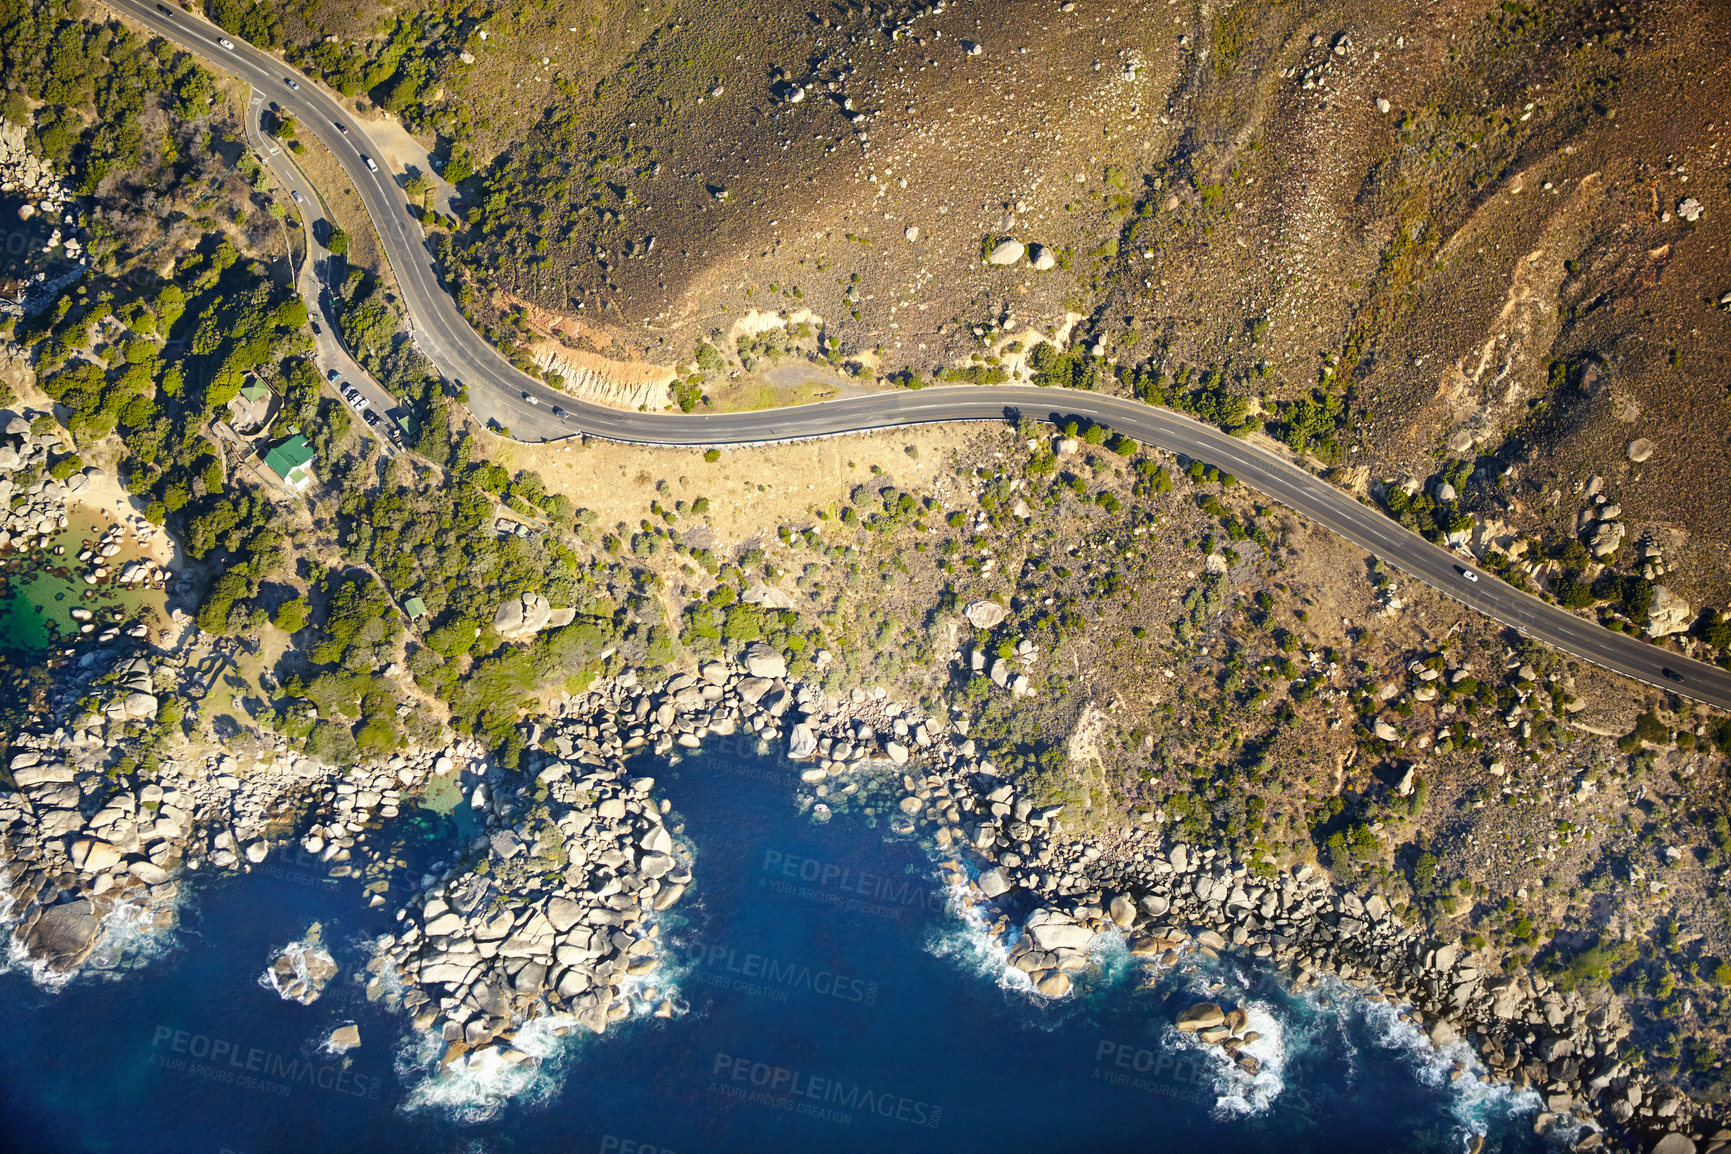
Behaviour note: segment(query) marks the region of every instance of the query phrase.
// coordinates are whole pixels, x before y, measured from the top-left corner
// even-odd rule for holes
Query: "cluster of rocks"
[[[554,608],[541,594],[530,592],[501,604],[495,612],[493,624],[496,630],[504,640],[512,642],[526,641],[542,630],[562,627],[571,623],[575,617],[575,609],[570,607]]]
[[[512,1042],[527,1021],[552,1015],[555,1035],[579,1026],[597,1033],[641,1007],[667,1017],[675,1009],[651,984],[660,932],[653,915],[679,901],[692,877],[663,818],[667,805],[652,798],[653,778],[629,776],[624,768],[631,696],[628,688],[587,698],[591,708],[537,736],[561,751],[558,755],[528,754],[529,775],[476,765],[468,804],[485,825],[460,861],[422,879],[422,887],[398,913],[401,930],[378,941],[372,972],[391,970],[400,978],[400,1002],[420,1030],[438,1030],[446,1044],[442,1067],[491,1068],[534,1060]]]
[[[998,687],[1008,689],[1014,697],[1032,696],[1035,692],[1026,671],[1038,660],[1039,650],[1035,643],[1025,638],[1018,638],[1012,644],[1012,652],[1007,657],[998,652],[977,648],[971,649],[966,655],[969,670],[975,677],[986,677]],[[957,653],[957,660],[964,656]]]
[[[112,780],[98,769],[69,764],[53,738],[16,737],[9,763],[10,788],[0,788],[0,912],[26,956],[52,977],[69,975],[92,958],[107,920],[119,914],[131,925],[164,926],[172,923],[178,887],[170,874],[182,858],[193,823],[184,791],[152,782]]]
[[[322,942],[322,926],[315,921],[301,939],[287,945],[275,956],[260,980],[261,986],[275,990],[282,998],[306,1005],[314,1004],[338,972],[337,963]]]
[[[1199,1041],[1220,1046],[1240,1068],[1253,1075],[1259,1071],[1260,1065],[1257,1059],[1242,1049],[1260,1039],[1260,1032],[1247,1029],[1248,1015],[1242,1007],[1228,1010],[1213,1002],[1204,1001],[1191,1004],[1180,1011],[1175,1020],[1175,1026],[1180,1032],[1194,1034]]]
[[[0,550],[35,551],[62,558],[67,550],[53,541],[69,523],[69,504],[101,477],[101,470],[91,465],[58,481],[48,473],[53,456],[66,451],[55,432],[33,433],[29,419],[14,414],[6,419],[0,445]],[[174,575],[147,558],[122,564],[114,561],[124,548],[127,528],[118,524],[105,528],[88,547],[77,552],[76,560],[86,567],[80,578],[90,587],[109,582],[136,588],[162,588]],[[71,613],[83,634],[102,633],[98,640],[108,641],[119,635],[117,629],[103,629],[93,610],[77,606]],[[136,517],[133,529],[142,542],[158,530]],[[146,635],[134,627],[133,636]]]
[[[1020,264],[1025,260],[1036,271],[1048,271],[1057,265],[1056,253],[1048,246],[1040,244],[1025,245],[1016,239],[1005,239],[993,247],[986,257],[986,263],[991,266],[1006,267]]]
[[[61,443],[53,434],[33,434],[30,421],[19,415],[7,418],[0,442],[0,510],[5,510],[0,525],[0,549],[48,549],[57,533],[67,525],[66,500],[74,483],[81,489],[87,481],[83,476],[70,477],[63,483],[48,476],[50,457]],[[14,479],[15,474],[26,474],[25,479]],[[21,495],[25,498],[21,503],[14,499]]]
[[[300,847],[304,853],[330,866],[330,877],[345,877],[370,865],[394,866],[395,862],[381,858],[368,843],[370,836],[399,815],[406,794],[419,794],[433,778],[457,773],[459,767],[481,763],[485,752],[473,739],[438,750],[396,754],[381,762],[359,764],[325,783],[315,797],[318,804],[317,817],[301,832]],[[388,903],[380,888],[374,888],[367,902],[375,908]]]
[[[161,706],[154,670],[144,657],[122,658],[102,681],[90,712],[52,733],[22,733],[13,738],[9,786],[0,785],[0,918],[11,925],[27,956],[51,974],[66,975],[86,964],[113,966],[125,959],[103,955],[99,941],[110,920],[158,929],[173,925],[182,871],[247,870],[265,861],[272,845],[296,824],[305,805],[338,776],[334,768],[291,751],[283,739],[243,763],[234,756],[183,751],[163,758],[153,778],[141,772],[116,773],[112,765],[115,734],[129,724],[152,722]]]
[[[1495,1076],[1542,1095],[1546,1109],[1535,1124],[1541,1131],[1570,1115],[1592,1128],[1582,1148],[1604,1143],[1606,1122],[1633,1126],[1689,1152],[1712,1131],[1688,1100],[1619,1058],[1619,1047],[1632,1031],[1619,1003],[1557,988],[1535,973],[1512,976],[1486,969],[1458,945],[1436,942],[1400,919],[1379,895],[1364,900],[1306,864],[1281,874],[1264,865],[1256,871],[1212,851],[1162,845],[1157,828],[1132,828],[1103,852],[1099,844],[1042,845],[1031,826],[1011,832],[1028,836],[1010,853],[985,829],[973,840],[975,851],[998,862],[974,883],[981,899],[1024,891],[1044,903],[1024,922],[1013,960],[1051,945],[1070,950],[1056,959],[1073,970],[1086,967],[1074,954],[1086,948],[1085,934],[1114,926],[1128,936],[1130,953],[1172,966],[1188,950],[1217,953],[1235,949],[1285,967],[1301,989],[1327,974],[1364,985],[1368,994],[1398,1007],[1441,1048],[1461,1039],[1471,1042]],[[1191,1020],[1206,1041],[1247,1040],[1226,1019],[1207,1027]],[[1048,859],[1071,866],[1062,876],[1035,863]],[[1042,993],[1066,993],[1067,982],[1048,982]],[[1017,806],[1001,785],[992,793]]]
[[[913,745],[921,766],[903,770],[902,831],[925,827],[940,848],[960,848],[977,863],[978,875],[959,857],[940,863],[945,879],[1001,910],[1032,909],[1019,923],[1002,913],[993,928],[1009,942],[1008,959],[1046,997],[1069,994],[1074,974],[1087,969],[1090,944],[1102,931],[1123,933],[1132,954],[1170,967],[1191,950],[1211,956],[1234,949],[1286,968],[1300,989],[1329,975],[1358,984],[1371,996],[1398,1008],[1441,1049],[1461,1039],[1475,1046],[1494,1076],[1541,1094],[1546,1108],[1535,1125],[1545,1131],[1569,1115],[1589,1127],[1578,1148],[1617,1144],[1611,1130],[1633,1128],[1669,1151],[1692,1154],[1698,1143],[1725,1141],[1688,1100],[1618,1057],[1631,1026],[1616,999],[1562,990],[1534,972],[1513,976],[1487,968],[1456,944],[1438,943],[1402,920],[1380,895],[1362,898],[1306,863],[1281,873],[1265,860],[1254,870],[1211,849],[1164,845],[1155,816],[1114,836],[1073,836],[1061,820],[1062,807],[1040,807],[999,778],[957,725]],[[1186,1020],[1203,1040],[1225,1045],[1234,1061],[1254,1074],[1255,1059],[1240,1051],[1254,1039],[1230,1013],[1214,1006],[1195,1009]],[[790,744],[821,729],[809,713],[789,727]]]
[[[41,247],[41,253],[50,254],[58,247],[72,267],[52,273],[43,268],[30,275],[14,300],[0,301],[0,316],[31,315],[62,286],[81,275],[85,264],[80,240],[68,234],[76,222],[70,208],[73,198],[51,166],[31,152],[25,127],[0,121],[0,194],[22,199],[16,212],[20,223],[41,217],[51,230]]]

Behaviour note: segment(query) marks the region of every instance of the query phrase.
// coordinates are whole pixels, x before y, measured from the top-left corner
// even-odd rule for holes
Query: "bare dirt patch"
[[[651,501],[710,499],[709,520],[719,545],[733,545],[759,536],[778,523],[810,521],[814,508],[829,508],[845,500],[854,486],[875,480],[874,469],[893,474],[908,489],[924,488],[946,471],[946,458],[969,437],[970,426],[933,426],[879,434],[731,451],[712,463],[696,452],[632,447],[605,443],[524,445],[483,434],[490,456],[511,469],[524,468],[540,473],[549,492],[561,492],[579,506],[595,510],[602,526],[639,519]]]

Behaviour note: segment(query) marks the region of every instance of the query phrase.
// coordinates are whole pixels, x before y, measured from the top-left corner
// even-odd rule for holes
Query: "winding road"
[[[555,439],[580,433],[625,443],[687,447],[742,446],[952,421],[1000,421],[1023,414],[1041,420],[1056,416],[1087,418],[1166,450],[1208,462],[1451,597],[1539,641],[1613,672],[1719,707],[1731,709],[1731,672],[1678,656],[1518,591],[1459,556],[1425,540],[1283,457],[1179,414],[1119,398],[1026,385],[947,387],[853,397],[770,411],[681,415],[623,411],[572,398],[522,373],[472,329],[441,282],[434,255],[395,175],[366,161],[379,155],[358,118],[322,86],[241,40],[226,49],[219,42],[226,34],[202,18],[175,7],[135,0],[107,0],[110,6],[249,85],[290,112],[337,156],[364,201],[398,281],[415,342],[446,378],[467,387],[471,411],[480,419],[505,426],[520,440]],[[552,415],[556,405],[569,415],[563,420]]]

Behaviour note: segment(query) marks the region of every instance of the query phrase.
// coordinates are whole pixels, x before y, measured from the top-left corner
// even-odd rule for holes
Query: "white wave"
[[[0,962],[0,972],[22,971],[37,988],[56,993],[80,977],[120,980],[129,972],[172,952],[179,944],[173,931],[157,926],[157,910],[163,907],[137,900],[120,903],[104,915],[92,951],[83,964],[70,971],[54,970],[45,961],[29,956],[22,941],[10,931],[14,923],[15,894],[8,890],[0,892],[0,928],[5,929],[6,947]]]
[[[1243,1009],[1246,1014],[1246,1029],[1261,1036],[1242,1047],[1241,1052],[1255,1059],[1258,1067],[1254,1073],[1237,1063],[1229,1053],[1218,1045],[1203,1042],[1194,1035],[1168,1026],[1164,1032],[1164,1041],[1173,1048],[1198,1054],[1212,1064],[1214,1072],[1210,1087],[1216,1097],[1210,1114],[1218,1121],[1240,1120],[1267,1113],[1286,1089],[1284,1074],[1288,1056],[1287,1025],[1266,1002],[1229,997],[1218,990],[1195,990]]]
[[[308,1005],[317,1000],[330,981],[334,980],[339,968],[331,954],[322,944],[315,931],[303,939],[291,942],[273,955],[272,962],[259,976],[258,983],[262,988],[273,991],[284,999]],[[289,968],[286,974],[277,969],[277,961],[287,961]],[[298,984],[299,990],[291,989]]]
[[[1530,1089],[1518,1090],[1507,1082],[1493,1079],[1474,1048],[1466,1041],[1458,1038],[1441,1047],[1434,1046],[1427,1035],[1395,1006],[1364,998],[1343,983],[1330,981],[1321,986],[1332,991],[1337,1008],[1360,1012],[1372,1039],[1378,1046],[1397,1053],[1422,1085],[1448,1090],[1451,1110],[1462,1136],[1487,1135],[1494,1126],[1537,1111],[1542,1104],[1539,1095]]]
[[[1010,963],[1010,953],[1021,936],[1019,927],[1011,925],[1003,938],[994,933],[985,916],[986,907],[976,901],[966,885],[953,884],[947,887],[947,905],[954,919],[948,925],[934,928],[927,938],[926,951],[934,956],[952,961],[984,978],[1003,990],[1037,998],[1031,978]]]
[[[531,1058],[518,1064],[505,1061],[497,1048],[483,1048],[441,1069],[440,1062],[449,1045],[436,1030],[408,1035],[398,1053],[395,1070],[410,1089],[399,1108],[404,1114],[433,1113],[463,1124],[485,1122],[497,1116],[508,1104],[538,1106],[553,1098],[562,1082],[558,1072],[566,1054],[576,1047],[578,1028],[573,1017],[552,1014],[531,1020],[516,1031],[513,1046]],[[562,1029],[568,1031],[564,1037],[555,1032]]]

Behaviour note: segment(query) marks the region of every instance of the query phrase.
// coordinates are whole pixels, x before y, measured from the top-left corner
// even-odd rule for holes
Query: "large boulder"
[[[770,679],[779,679],[787,676],[787,667],[785,657],[779,652],[763,642],[755,642],[745,651],[744,660],[747,669],[752,677]]]
[[[1652,1148],[1652,1154],[1696,1154],[1697,1147],[1694,1141],[1685,1134],[1672,1132],[1659,1139]]]
[[[55,969],[69,969],[79,964],[91,952],[100,931],[100,922],[90,901],[81,899],[49,907],[43,912],[29,933],[25,945],[30,956],[49,962]]]
[[[987,258],[989,264],[1000,267],[1014,265],[1021,261],[1025,252],[1025,247],[1021,242],[1011,239],[1006,239],[993,248]]]
[[[494,628],[504,640],[511,642],[526,641],[542,630],[568,624],[575,618],[575,610],[567,608],[554,609],[543,595],[531,592],[501,604],[496,611],[493,621]]]
[[[742,602],[767,608],[780,609],[792,609],[796,606],[793,596],[783,590],[770,587],[760,583],[749,587],[739,596]]]
[[[1690,629],[1694,619],[1693,611],[1688,603],[1664,585],[1653,586],[1653,600],[1645,627],[1645,633],[1654,637],[1685,633]]]
[[[1040,949],[1047,951],[1062,949],[1085,950],[1094,936],[1092,931],[1061,912],[1041,907],[1030,914],[1025,925],[1026,931]]]
[[[802,722],[794,725],[790,731],[787,756],[791,760],[805,760],[815,756],[818,746],[817,739],[810,726]]]
[[[969,622],[977,628],[990,629],[1001,623],[1007,615],[1007,610],[1003,605],[987,600],[978,600],[969,604],[963,612]]]
[[[1656,450],[1654,442],[1646,438],[1640,438],[1630,442],[1627,447],[1627,455],[1630,461],[1636,463],[1642,463],[1650,459]]]
[[[1188,1033],[1212,1029],[1225,1025],[1227,1015],[1219,1005],[1211,1002],[1199,1002],[1185,1008],[1179,1012],[1175,1023],[1177,1030]]]

